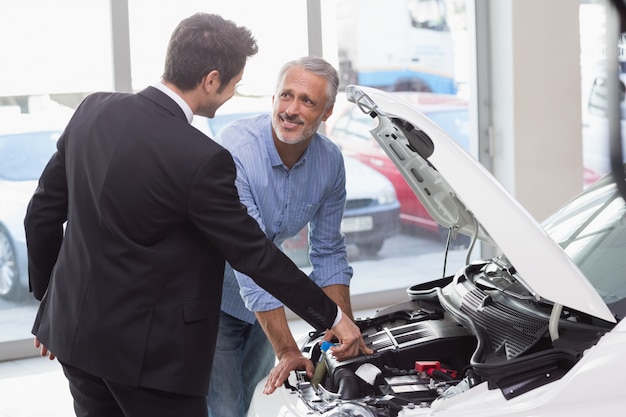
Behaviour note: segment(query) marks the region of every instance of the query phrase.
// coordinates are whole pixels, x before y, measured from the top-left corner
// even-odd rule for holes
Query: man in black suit
[[[364,346],[357,326],[267,238],[240,202],[235,185],[236,170],[230,153],[190,125],[194,113],[212,118],[216,110],[234,94],[236,83],[241,80],[247,58],[257,53],[257,45],[249,30],[215,15],[200,13],[183,20],[171,35],[162,82],[137,93],[95,93],[83,100],[58,141],[57,150],[43,172],[25,216],[31,290],[41,303],[32,329],[42,356],[57,357],[68,379],[77,416],[104,417],[205,416],[208,385],[217,332],[225,260],[254,280],[317,329],[332,329],[341,344],[333,352],[340,360],[357,355]]]

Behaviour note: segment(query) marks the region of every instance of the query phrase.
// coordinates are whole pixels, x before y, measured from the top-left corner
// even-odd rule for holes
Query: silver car
[[[0,126],[0,298],[16,301],[22,301],[28,293],[27,261],[25,235],[23,222],[27,205],[36,187],[40,175],[56,148],[56,142],[62,131],[66,119],[41,117],[21,114],[7,117]]]

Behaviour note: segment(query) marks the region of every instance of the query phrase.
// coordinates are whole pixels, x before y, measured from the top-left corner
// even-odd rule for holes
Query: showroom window
[[[0,16],[0,54],[2,61],[0,68],[0,359],[35,354],[30,333],[37,305],[27,289],[25,244],[23,224],[24,211],[40,174],[55,148],[55,142],[75,108],[87,93],[99,90],[113,89],[110,6],[109,0],[61,0],[50,2],[45,0],[3,1]],[[18,340],[28,340],[26,345],[15,344]]]
[[[607,10],[614,10],[606,1],[594,0],[580,0],[581,66],[581,96],[583,131],[583,163],[587,179],[586,185],[596,180],[601,176],[611,171],[609,136],[609,96],[608,65],[616,65],[619,80],[617,82],[622,135],[626,126],[625,120],[626,116],[625,86],[626,78],[626,33],[616,37],[610,46],[607,40]],[[617,62],[609,62],[607,51],[608,47],[615,48],[617,55]]]
[[[474,149],[469,113],[471,92],[468,84],[469,41],[466,0],[328,0],[314,1],[272,0],[272,10],[289,10],[288,20],[280,13],[267,14],[268,1],[223,2],[156,0],[128,0],[129,63],[125,61],[113,41],[118,17],[112,10],[110,0],[56,0],[13,0],[3,3],[0,32],[5,40],[0,46],[3,64],[0,68],[0,162],[10,154],[29,160],[30,173],[2,161],[0,167],[0,340],[0,359],[37,353],[31,347],[30,331],[37,305],[25,287],[26,262],[23,231],[24,210],[57,137],[79,102],[91,92],[119,88],[120,64],[125,65],[134,91],[156,82],[161,75],[167,41],[174,27],[181,19],[197,11],[216,12],[249,28],[259,41],[259,54],[249,61],[236,97],[221,109],[214,120],[195,120],[199,127],[213,134],[223,122],[245,115],[268,111],[277,73],[284,62],[308,54],[314,44],[341,71],[341,88],[354,83],[376,87],[393,93],[408,92],[417,105],[472,154]],[[370,155],[377,151],[367,135],[373,121],[362,118],[340,92],[333,116],[324,126],[325,133],[342,147],[347,160],[348,200],[342,228],[347,237],[349,261],[354,270],[352,292],[355,298],[375,293],[403,293],[408,286],[448,274],[464,263],[466,240],[453,241],[444,263],[446,234],[399,181],[388,161]],[[304,271],[309,271],[307,230],[286,242],[284,249]],[[394,203],[399,214],[388,223],[379,224],[375,213]],[[379,182],[387,186],[356,196],[359,181],[369,183]],[[306,14],[311,7],[319,7],[322,29],[317,31]],[[394,231],[389,236],[367,238],[369,233],[378,228]],[[350,175],[354,166],[366,166],[360,179]],[[25,128],[17,126],[19,120],[29,118]],[[26,342],[14,351],[14,342]]]

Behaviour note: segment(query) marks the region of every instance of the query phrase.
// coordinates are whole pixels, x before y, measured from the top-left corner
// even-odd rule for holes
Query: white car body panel
[[[471,233],[474,218],[481,224],[478,237],[488,242],[496,242],[498,246],[519,272],[521,276],[537,295],[551,301],[595,316],[610,322],[615,322],[613,315],[583,274],[564,252],[549,236],[541,226],[479,162],[460,147],[442,130],[429,119],[410,106],[384,92],[372,88],[351,86],[347,90],[349,100],[359,102],[364,94],[374,101],[377,112],[406,120],[426,133],[434,145],[434,151],[427,161],[413,157],[414,153],[408,150],[391,137],[384,137],[379,140],[386,152],[405,152],[404,164],[398,167],[409,178],[416,178],[409,172],[416,169],[425,181],[408,181],[434,219],[445,227],[456,226],[467,234]],[[569,287],[570,291],[562,291],[563,286]],[[435,169],[430,168],[429,161]]]
[[[397,417],[529,417],[552,417],[562,415],[570,417],[587,417],[593,415],[618,416],[622,414],[626,408],[626,398],[623,394],[623,376],[626,372],[626,363],[623,359],[626,342],[626,321],[622,321],[609,333],[602,337],[598,343],[587,351],[584,356],[567,374],[557,381],[537,388],[510,400],[505,399],[500,390],[488,390],[486,381],[461,394],[442,400],[438,400],[429,407],[409,409],[404,408]],[[282,388],[269,395],[261,394],[265,379],[258,386],[247,416],[252,417],[278,416],[283,417],[305,417],[311,415],[310,411],[299,398],[297,394]],[[595,390],[593,401],[588,400],[590,386],[602,385]],[[595,394],[599,391],[603,393],[603,397],[599,398]]]

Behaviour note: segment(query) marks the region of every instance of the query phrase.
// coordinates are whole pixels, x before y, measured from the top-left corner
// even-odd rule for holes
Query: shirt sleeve
[[[323,166],[312,164],[308,169],[330,173],[328,191],[309,221],[311,243],[310,257],[313,268],[309,278],[321,288],[336,284],[350,285],[353,269],[348,265],[345,238],[340,230],[346,199],[346,176],[344,162],[341,152],[332,148],[325,148],[320,153]],[[236,183],[241,202],[247,207],[248,214],[256,220],[264,232],[269,233],[262,216],[263,211],[258,205],[262,198],[255,189],[253,179],[249,175],[263,175],[257,163],[259,156],[256,152],[254,161],[245,159],[253,157],[249,147],[231,150],[237,167],[237,178]],[[284,306],[281,302],[259,286],[249,277],[235,270],[235,276],[239,284],[240,292],[246,308],[254,312],[271,310]],[[237,130],[241,136],[241,129],[235,129],[223,128],[219,135],[224,142],[238,140],[234,137],[227,137]],[[246,129],[246,134],[253,133]],[[248,173],[248,168],[254,171]]]

